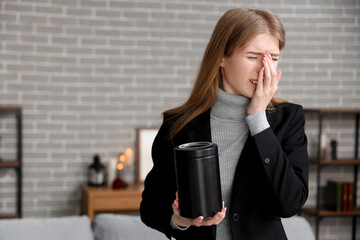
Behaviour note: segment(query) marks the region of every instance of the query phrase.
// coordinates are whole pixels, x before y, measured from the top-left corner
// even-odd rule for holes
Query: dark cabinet
[[[356,196],[358,176],[358,167],[360,164],[360,160],[358,155],[359,139],[359,125],[360,109],[332,109],[326,108],[320,109],[304,109],[305,114],[315,114],[318,122],[318,129],[317,156],[310,159],[310,163],[317,166],[316,186],[316,202],[315,207],[305,207],[302,211],[315,217],[315,231],[316,239],[319,240],[319,228],[321,219],[325,217],[352,217],[352,239],[356,240],[356,225],[357,217],[360,216],[360,208],[355,205],[357,201]],[[354,116],[355,123],[354,130],[354,157],[350,159],[342,159],[326,160],[322,158],[321,149],[321,136],[323,131],[324,121],[329,120],[325,118],[330,114],[350,114]],[[326,167],[333,167],[336,166],[350,166],[353,170],[353,211],[330,211],[320,205],[321,190],[320,185],[322,170]]]
[[[0,218],[22,218],[22,107],[17,105],[9,105],[1,106],[0,104],[0,120],[1,122],[1,117],[9,115],[13,115],[16,123],[16,156],[14,156],[14,159],[2,159],[0,162],[0,169],[8,169],[10,168],[15,170],[16,176],[16,212],[13,214],[0,214]]]

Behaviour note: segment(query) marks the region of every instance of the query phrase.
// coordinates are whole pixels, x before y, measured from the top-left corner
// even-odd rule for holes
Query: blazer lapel
[[[247,180],[246,175],[243,171],[247,171],[242,169],[246,163],[245,161],[249,161],[257,155],[253,154],[256,153],[257,149],[256,145],[251,135],[250,131],[249,130],[247,140],[244,146],[237,165],[234,178],[233,186],[233,190],[236,189],[235,191],[232,191],[231,202],[237,202],[237,200],[241,198],[240,197],[243,191],[242,190],[245,185]],[[272,127],[273,123],[273,115],[270,111],[266,111],[267,120],[268,120],[270,127]]]
[[[200,141],[211,142],[211,137],[210,116],[210,109],[209,109],[194,119],[188,124],[186,129],[187,133],[187,142],[198,142]],[[209,227],[204,227],[207,229],[212,232],[211,233],[212,237],[211,239],[215,239],[216,237],[216,225],[213,225]]]
[[[210,116],[210,109],[209,109],[191,121],[188,126],[187,132],[188,138],[188,142],[195,142],[202,141],[211,142],[211,137]]]

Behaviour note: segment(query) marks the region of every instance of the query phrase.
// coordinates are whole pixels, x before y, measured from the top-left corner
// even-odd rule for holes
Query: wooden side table
[[[123,189],[118,190],[114,190],[110,187],[94,187],[83,184],[82,187],[82,199],[81,208],[82,214],[86,214],[93,222],[96,212],[110,212],[139,211],[141,199],[142,199],[143,184],[136,184],[130,185]]]

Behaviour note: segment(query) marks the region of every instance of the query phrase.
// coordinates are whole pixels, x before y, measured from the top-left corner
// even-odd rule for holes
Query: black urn
[[[220,180],[218,153],[217,145],[210,142],[191,142],[174,147],[174,154],[178,193],[178,197],[180,208],[180,216],[188,218],[195,218],[199,216],[207,217],[211,217],[222,209],[222,198]]]

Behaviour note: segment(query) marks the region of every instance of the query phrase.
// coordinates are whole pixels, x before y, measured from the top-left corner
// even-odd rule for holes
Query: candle
[[[124,172],[122,171],[125,167],[125,164],[126,158],[124,154],[120,154],[118,158],[117,167],[117,178],[123,179]]]
[[[132,165],[134,162],[134,153],[132,149],[130,148],[128,148],[126,149],[124,154],[125,154],[126,161],[126,165]]]
[[[108,180],[107,178],[108,185],[110,185],[111,186],[113,182],[116,177],[117,161],[118,160],[114,157],[111,157],[108,163]]]

